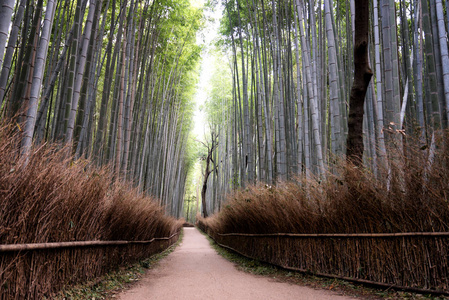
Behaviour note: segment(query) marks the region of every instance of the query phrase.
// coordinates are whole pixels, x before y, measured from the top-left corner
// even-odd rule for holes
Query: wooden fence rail
[[[358,238],[383,238],[412,237],[449,237],[449,232],[406,232],[404,233],[363,233],[345,234],[341,233],[329,234],[304,234],[282,233],[260,234],[236,233],[228,233],[224,234],[216,233],[217,235],[222,236],[236,236],[259,237],[269,237],[278,236],[285,237],[308,238]]]
[[[144,241],[125,241],[121,240],[111,241],[103,241],[99,240],[95,241],[82,241],[64,242],[42,243],[16,244],[0,244],[0,253],[5,252],[11,252],[28,251],[41,250],[52,249],[71,248],[94,247],[108,246],[131,245],[140,245],[150,244],[156,241],[169,240],[175,236],[179,234],[179,232],[177,232],[168,237],[154,238],[150,240]]]
[[[180,230],[167,237],[160,237],[144,241],[126,241],[122,240],[110,241],[82,241],[64,242],[0,245],[0,300],[13,300],[50,298],[58,291],[65,286],[87,281],[102,275],[118,267],[133,263],[158,253],[169,247],[179,239]]]

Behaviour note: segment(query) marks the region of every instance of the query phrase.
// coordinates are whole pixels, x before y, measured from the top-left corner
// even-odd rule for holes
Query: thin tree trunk
[[[125,52],[127,42],[126,35],[126,30],[124,33],[122,45],[123,50],[122,55],[121,69],[120,80],[120,87],[118,107],[118,117],[116,149],[115,170],[115,175],[117,180],[120,180],[121,155],[122,153],[122,144],[123,122],[123,113],[125,80],[125,61],[126,57]]]
[[[3,56],[0,52],[0,66],[1,70],[0,83],[0,107],[1,109],[5,93],[6,87],[11,69],[11,66],[16,43],[19,35],[20,25],[23,19],[26,1],[27,0],[21,0],[18,10],[15,17],[8,43],[5,55],[3,59]],[[1,23],[5,18],[0,15],[0,26],[6,25]],[[10,0],[13,4],[14,0]],[[0,44],[0,50],[2,47]],[[5,32],[2,34],[6,34]]]
[[[53,24],[54,12],[55,11],[54,7],[55,1],[51,0],[48,0],[46,9],[46,13],[43,27],[38,49],[36,55],[36,61],[33,74],[33,82],[31,88],[31,92],[28,110],[26,120],[24,134],[22,141],[22,155],[27,157],[31,147],[35,125],[39,95],[40,97],[41,84],[44,72],[51,30]]]
[[[328,60],[329,70],[329,81],[331,115],[331,123],[332,149],[333,153],[337,154],[341,154],[342,150],[341,136],[340,129],[341,131],[340,124],[341,116],[340,112],[338,82],[339,81],[337,67],[337,56],[334,33],[332,23],[332,8],[330,5],[330,0],[325,0],[324,4],[326,19],[326,30],[328,42],[329,56]]]
[[[303,20],[304,20],[302,11],[303,5],[301,0],[296,0],[296,8],[297,15],[299,22],[299,29],[301,37],[303,50],[304,54],[303,58],[303,62],[305,70],[307,85],[308,93],[310,101],[311,116],[312,122],[312,127],[314,142],[315,153],[317,157],[318,167],[317,173],[319,174],[323,173],[325,169],[324,167],[322,146],[321,143],[321,137],[319,129],[318,109],[316,96],[314,93],[314,88],[312,84],[312,79],[310,67],[310,52],[304,35]]]
[[[92,30],[92,26],[96,5],[96,0],[89,0],[89,10],[84,31],[84,35],[83,42],[79,59],[76,69],[76,73],[73,92],[73,97],[67,125],[67,130],[65,138],[65,142],[69,143],[73,142],[73,136],[76,117],[76,113],[78,109],[78,104],[80,96],[81,86],[83,78],[85,71],[85,67],[88,47],[91,34]]]
[[[15,1],[13,0],[3,0],[1,5],[0,8],[0,68],[2,68],[3,62],[4,53],[9,30],[10,28],[12,14],[14,9],[14,5]]]
[[[443,75],[444,89],[446,109],[447,118],[449,121],[449,54],[447,42],[447,37],[445,25],[444,20],[443,8],[441,0],[436,0],[436,11],[438,24],[439,40],[440,48],[442,63]]]

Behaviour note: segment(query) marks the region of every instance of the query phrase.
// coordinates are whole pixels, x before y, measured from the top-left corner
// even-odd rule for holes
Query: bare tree
[[[211,133],[211,140],[206,143],[201,142],[207,149],[207,157],[203,158],[206,162],[206,166],[203,175],[203,181],[201,193],[202,205],[202,211],[203,217],[207,218],[208,216],[206,202],[206,197],[207,185],[208,179],[211,173],[217,170],[218,166],[213,159],[213,151],[217,148],[218,144],[218,135],[213,130]],[[212,161],[213,166],[210,165]]]

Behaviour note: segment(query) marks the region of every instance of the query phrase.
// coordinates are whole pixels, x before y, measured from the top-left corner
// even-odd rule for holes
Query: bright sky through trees
[[[199,139],[204,139],[205,129],[207,127],[205,115],[204,105],[207,99],[210,88],[210,80],[213,73],[214,60],[214,56],[210,53],[214,46],[213,43],[218,34],[219,26],[219,21],[222,15],[221,7],[214,7],[214,11],[206,8],[204,14],[207,20],[204,29],[197,34],[197,44],[204,46],[202,54],[199,81],[197,85],[197,91],[195,96],[196,108],[194,115],[194,121],[195,123],[193,131],[194,136]],[[206,0],[190,0],[193,7],[204,7],[206,3]]]

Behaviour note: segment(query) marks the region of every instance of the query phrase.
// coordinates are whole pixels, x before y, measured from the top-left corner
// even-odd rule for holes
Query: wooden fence
[[[337,278],[389,288],[393,288],[423,293],[433,293],[449,295],[449,232],[390,233],[382,234],[287,234],[283,233],[273,234],[248,234],[236,233],[220,234],[214,232],[200,223],[200,228],[220,245],[244,256],[262,261],[288,269],[326,277]]]
[[[163,251],[178,240],[180,231],[168,237],[154,238],[147,241],[81,241],[32,244],[0,245],[0,299],[42,299],[61,289],[64,285],[79,283],[100,276],[121,265],[129,264]]]

